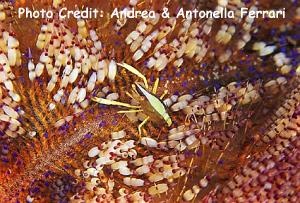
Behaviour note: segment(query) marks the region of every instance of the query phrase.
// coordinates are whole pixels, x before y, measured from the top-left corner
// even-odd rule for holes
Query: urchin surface
[[[119,203],[134,202],[300,202],[300,173],[300,139],[300,46],[300,7],[296,0],[173,0],[75,0],[18,0],[20,1],[0,1],[0,203],[27,202],[72,202],[76,203],[113,202]],[[182,11],[226,11],[228,16],[199,18],[199,14],[189,17],[175,15]],[[145,11],[150,16],[117,16],[129,11]],[[277,11],[278,16],[273,18],[257,14],[260,10]],[[74,18],[75,10],[89,10],[89,17]],[[166,7],[169,12],[169,17],[162,17]],[[241,16],[241,10],[249,11]],[[30,13],[36,10],[46,12]],[[70,15],[62,19],[60,15]],[[284,10],[284,16],[279,15]]]

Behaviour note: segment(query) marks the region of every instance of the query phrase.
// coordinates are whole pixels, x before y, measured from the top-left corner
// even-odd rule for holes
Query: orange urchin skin
[[[39,136],[32,139],[25,137],[19,137],[15,139],[9,139],[10,150],[17,152],[18,156],[9,155],[10,163],[0,163],[0,192],[1,202],[13,202],[25,199],[31,186],[32,181],[46,179],[44,175],[49,169],[56,174],[48,182],[54,182],[66,174],[72,175],[79,184],[82,180],[74,175],[74,169],[81,168],[86,157],[88,150],[96,144],[110,140],[110,133],[124,128],[133,135],[137,136],[136,127],[128,122],[126,118],[116,113],[119,109],[111,107],[104,108],[94,104],[84,111],[82,116],[75,118],[67,131],[53,129],[53,124],[59,119],[70,115],[72,108],[65,105],[58,105],[54,112],[48,113],[48,101],[54,96],[45,91],[47,83],[29,82],[27,69],[16,67],[13,71],[18,79],[14,82],[17,90],[21,96],[21,105],[26,113],[23,118],[24,125],[28,131],[35,130]],[[267,144],[261,143],[261,136],[260,129],[265,127],[266,118],[271,119],[272,113],[263,114],[259,109],[265,108],[270,109],[278,109],[286,99],[294,96],[289,94],[299,83],[298,79],[291,79],[286,89],[263,99],[260,103],[236,109],[235,116],[239,117],[239,129],[235,129],[234,123],[229,123],[226,130],[233,130],[242,136],[233,136],[223,150],[214,150],[208,145],[203,145],[201,150],[202,156],[187,155],[186,159],[180,164],[184,167],[191,168],[190,176],[179,178],[172,186],[168,193],[155,198],[152,202],[168,202],[181,201],[182,189],[191,187],[207,174],[214,174],[211,179],[209,185],[199,193],[195,202],[199,201],[215,191],[216,186],[222,187],[237,173],[242,173],[241,170],[254,159],[254,160],[275,143]],[[104,18],[99,21],[89,23],[93,26],[107,25],[99,30],[101,39],[107,43],[107,50],[114,50],[115,58],[119,61],[125,60],[137,67],[141,64],[133,62],[127,46],[114,44],[115,40],[123,41],[128,33],[135,27],[134,22],[129,23],[122,31],[121,35],[111,35],[113,23]],[[193,61],[189,61],[184,65],[191,68],[186,69],[179,77],[175,76],[175,71],[169,66],[163,76],[172,76],[173,82],[167,86],[170,95],[176,92],[185,93],[195,89],[201,95],[206,87],[192,72],[200,69]],[[12,28],[20,42],[20,50],[25,53],[28,47],[32,48],[35,60],[37,60],[40,52],[35,47],[35,39],[39,31],[41,22],[17,19],[18,24],[13,23]],[[113,91],[120,92],[120,101],[129,102],[129,99],[124,92],[130,90],[132,82],[138,78],[122,70],[114,83],[104,82],[103,86],[108,85]],[[262,69],[266,72],[274,71],[270,63],[264,70],[257,56],[244,52],[236,52],[229,63],[240,65],[241,75],[246,78],[252,77],[238,61],[248,58],[257,62],[257,69]],[[149,136],[156,135],[161,138],[167,137],[168,130],[164,123],[151,122],[145,126],[145,131]],[[215,123],[206,131],[201,132],[199,136],[204,136],[212,132],[224,131],[222,123]],[[172,118],[175,127],[185,123],[186,115],[173,113]],[[259,23],[265,31],[271,27],[278,28],[285,21],[270,21],[266,26],[264,22]],[[211,49],[216,49],[216,56],[220,55],[230,44],[225,47],[221,47],[210,39],[204,39],[211,43]],[[47,6],[50,2],[20,1],[15,6],[23,6],[37,3],[37,7]],[[125,1],[118,1],[110,4],[101,4],[101,9],[110,10],[115,6],[125,5]],[[50,202],[50,193],[46,188],[40,196],[37,202]],[[147,78],[159,76],[159,72],[152,72],[146,69],[142,71]],[[222,202],[225,198],[227,193],[216,192],[215,198]],[[231,81],[236,71],[224,75],[224,82]],[[79,1],[78,4],[94,6],[100,2]],[[166,81],[162,80],[157,95],[163,94]],[[106,177],[113,177],[120,183],[121,176],[115,173],[111,174],[107,173]],[[292,141],[293,150],[299,151],[298,139]],[[138,152],[145,155],[149,149],[139,146]],[[221,153],[224,160],[221,166],[215,162]],[[165,155],[169,152],[152,150],[153,154]],[[215,60],[208,57],[203,60],[209,64],[213,64]],[[161,8],[162,1],[154,1],[155,8]],[[215,25],[213,32],[214,36],[222,22]],[[210,89],[203,92],[209,95],[214,94],[214,90]],[[107,123],[100,129],[98,124],[103,121]],[[191,79],[186,87],[181,84],[189,79]],[[84,138],[88,132],[93,136],[88,139]],[[289,162],[293,163],[299,159],[293,157]],[[146,1],[142,6],[147,8],[150,3]],[[72,21],[68,23],[71,28],[76,23]],[[46,81],[47,75],[43,74],[41,79]],[[67,1],[67,6],[72,6],[72,1]],[[272,1],[271,7],[280,1]],[[260,186],[251,188],[257,192]],[[177,2],[173,2],[172,7],[176,8]],[[69,153],[75,153],[74,157],[70,158]],[[295,20],[288,17],[286,21]],[[169,52],[169,46],[164,51]],[[70,165],[66,170],[64,165]],[[290,174],[296,173],[290,169]],[[8,24],[3,27],[9,29]],[[189,166],[193,158],[192,167]],[[213,70],[207,69],[210,74]],[[295,119],[299,120],[298,113]],[[23,57],[24,64],[27,59]],[[127,187],[130,191],[135,189]],[[47,132],[47,138],[43,135]],[[294,154],[288,151],[287,154]],[[291,11],[288,16],[292,16]]]

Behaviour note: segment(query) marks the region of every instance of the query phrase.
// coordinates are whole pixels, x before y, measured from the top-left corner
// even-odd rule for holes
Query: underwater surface
[[[299,2],[294,0],[173,0],[82,0],[76,1],[64,0],[19,0],[0,2],[0,202],[154,202],[300,202],[300,196],[300,46],[300,11]],[[183,18],[174,16],[181,8],[185,10],[214,11],[226,10],[235,12],[235,18]],[[90,8],[101,10],[96,18],[74,18],[58,19],[59,10],[65,7],[69,10]],[[238,18],[241,7],[249,11],[285,9],[285,18],[252,18],[247,15]],[[110,14],[116,7],[118,11],[133,10],[152,10],[154,18],[111,18]],[[51,18],[19,16],[20,8],[26,7],[31,11],[44,9],[54,13]],[[165,6],[169,9],[170,18],[161,18]]]

